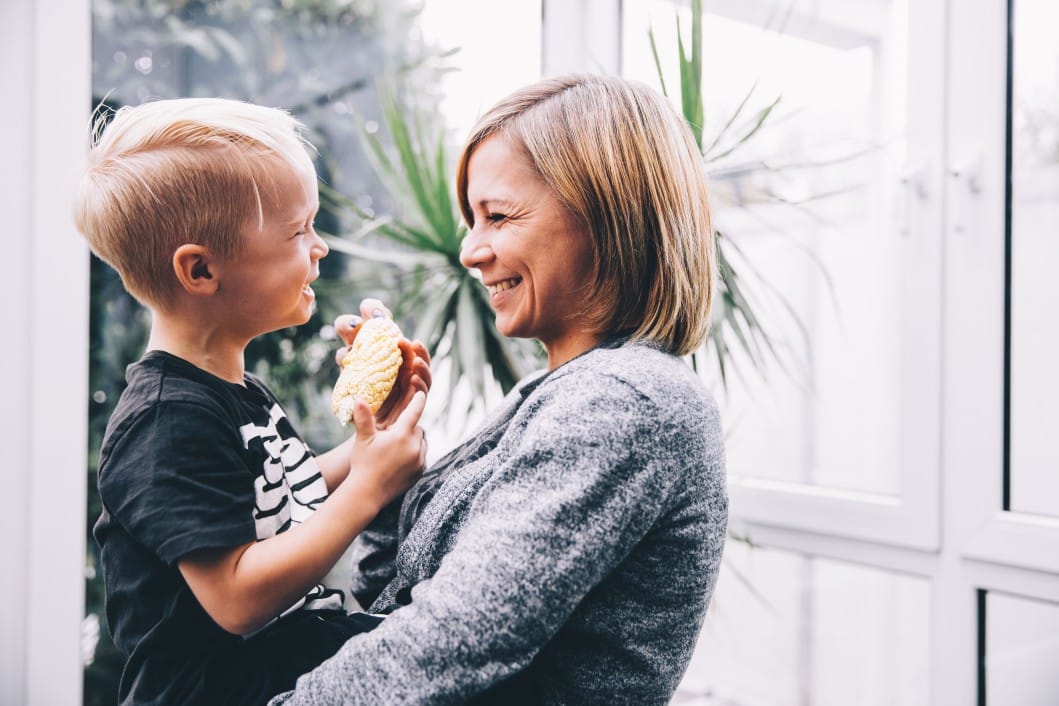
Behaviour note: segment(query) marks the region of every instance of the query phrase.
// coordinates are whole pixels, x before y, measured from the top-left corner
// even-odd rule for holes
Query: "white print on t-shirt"
[[[240,429],[244,445],[249,450],[259,443],[265,454],[263,467],[254,480],[255,494],[254,522],[258,540],[267,539],[307,520],[327,496],[327,488],[315,458],[303,441],[290,431],[286,437],[279,430],[291,430],[290,424],[279,424],[287,418],[279,404],[272,404],[267,425],[245,424]],[[328,575],[301,600],[283,614],[303,606],[314,609],[353,609],[357,607],[349,592],[349,574],[341,561]]]
[[[289,524],[299,524],[309,518],[316,508],[327,496],[326,486],[315,459],[301,440],[295,436],[283,437],[277,424],[286,417],[279,404],[274,404],[269,411],[270,417],[268,424],[263,427],[250,423],[243,426],[241,432],[245,447],[249,450],[254,440],[260,440],[266,455],[262,471],[255,479],[256,506],[254,516],[258,540],[268,538],[286,529]]]

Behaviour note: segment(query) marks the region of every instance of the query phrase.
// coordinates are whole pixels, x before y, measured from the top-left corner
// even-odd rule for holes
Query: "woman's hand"
[[[423,342],[402,338],[399,345],[402,355],[402,361],[393,390],[375,415],[376,427],[381,430],[390,427],[410,402],[417,391],[428,392],[432,383],[429,354]],[[366,299],[361,302],[360,309],[361,316],[343,315],[337,318],[334,325],[336,333],[346,345],[336,352],[336,361],[339,365],[351,346],[364,319],[376,316],[393,317],[387,308],[378,299]]]

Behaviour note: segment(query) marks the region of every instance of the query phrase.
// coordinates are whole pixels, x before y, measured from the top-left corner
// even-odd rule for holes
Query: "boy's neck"
[[[232,341],[221,328],[211,329],[198,324],[193,324],[185,319],[152,310],[153,320],[146,350],[159,350],[176,356],[222,379],[237,384],[244,384],[245,363],[244,352],[248,341]]]

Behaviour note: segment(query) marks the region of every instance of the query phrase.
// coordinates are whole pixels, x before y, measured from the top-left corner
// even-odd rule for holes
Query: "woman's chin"
[[[524,338],[529,337],[513,322],[505,317],[497,316],[495,323],[495,327],[500,334],[508,338]]]

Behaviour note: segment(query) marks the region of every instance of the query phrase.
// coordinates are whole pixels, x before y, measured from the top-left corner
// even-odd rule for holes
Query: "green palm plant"
[[[692,358],[698,366],[701,356],[712,354],[717,363],[722,384],[727,387],[729,375],[738,359],[733,353],[740,352],[759,374],[764,374],[769,360],[777,362],[783,370],[788,365],[779,352],[779,344],[763,325],[752,292],[773,297],[790,318],[805,342],[809,336],[790,302],[765,279],[746,256],[737,242],[718,229],[714,232],[720,285],[715,302],[711,334],[704,347]],[[690,48],[684,41],[679,14],[676,19],[679,77],[679,95],[682,112],[707,165],[714,176],[722,177],[729,173],[749,172],[768,168],[758,164],[721,167],[720,163],[759,133],[780,103],[779,96],[748,115],[744,115],[756,89],[756,84],[751,86],[742,100],[708,144],[704,144],[705,112],[703,90],[703,9],[701,0],[691,0]],[[662,92],[669,97],[653,28],[648,29],[648,38]],[[764,200],[784,201],[780,195],[766,191],[762,195]]]
[[[331,250],[389,267],[397,278],[398,299],[395,314],[413,336],[425,343],[435,363],[448,360],[450,392],[465,380],[473,391],[468,407],[485,398],[490,380],[495,380],[506,394],[529,369],[540,364],[539,350],[531,344],[503,338],[494,327],[494,316],[484,286],[458,259],[466,230],[453,197],[443,129],[428,129],[417,109],[403,109],[391,92],[379,91],[383,119],[394,144],[390,150],[375,132],[362,123],[362,135],[377,174],[401,211],[399,217],[377,217],[347,197],[322,185],[322,199],[359,215],[364,224],[355,233],[343,237],[329,236]],[[398,248],[366,246],[364,239],[379,234]]]

